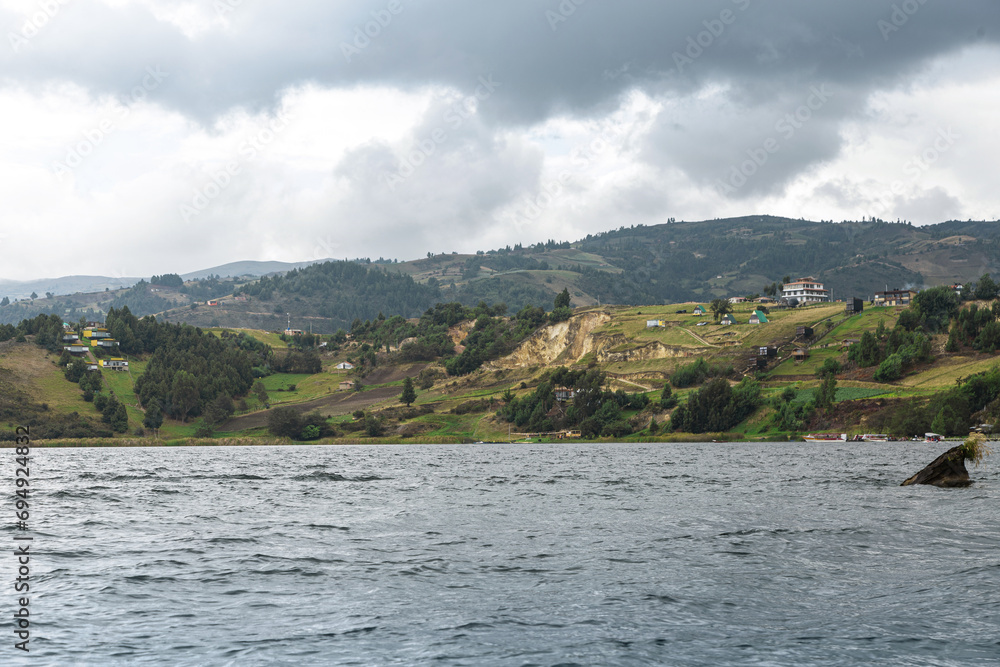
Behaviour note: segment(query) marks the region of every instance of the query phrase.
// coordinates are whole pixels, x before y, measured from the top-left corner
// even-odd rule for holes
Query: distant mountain
[[[0,280],[0,300],[5,296],[12,300],[29,298],[33,292],[40,296],[50,293],[57,295],[103,292],[105,289],[114,290],[131,287],[139,281],[140,277],[76,276],[59,277],[28,281]]]
[[[174,300],[166,313],[170,320],[209,326],[241,326],[266,329],[284,328],[290,318],[301,318],[297,327],[330,332],[353,321],[378,315],[413,315],[435,300],[468,304],[505,302],[512,313],[527,305],[551,307],[554,296],[566,288],[575,307],[599,304],[654,305],[758,294],[787,278],[814,277],[831,289],[835,299],[860,298],[870,301],[875,292],[888,288],[917,288],[975,281],[985,273],[1000,276],[1000,222],[952,221],[922,227],[873,219],[835,223],[767,216],[747,217],[619,228],[572,242],[548,242],[524,247],[520,245],[470,254],[442,254],[405,262],[355,261],[374,272],[360,274],[314,267],[327,259],[294,263],[257,261],[235,262],[183,275],[188,280],[219,276],[224,280],[190,284],[178,293],[149,290],[148,294],[74,295],[72,302],[15,304],[0,309],[0,321],[17,322],[18,318],[49,310],[73,317],[94,310],[105,311],[113,298],[141,313],[162,312],[160,299]],[[76,276],[60,279],[0,284],[0,296],[23,299],[30,294],[121,291],[139,279]],[[290,279],[264,291],[244,290],[251,300],[223,298],[258,276],[288,274]],[[405,274],[413,283],[396,283],[380,278],[380,272]],[[206,307],[209,299],[223,299],[223,303]]]
[[[0,279],[0,300],[5,296],[12,300],[29,298],[33,292],[40,296],[51,293],[57,296],[85,293],[103,292],[107,289],[112,291],[132,287],[142,279],[149,280],[150,276],[136,277],[82,276],[78,275],[27,281]],[[284,272],[331,260],[324,259],[299,262],[257,261],[239,261],[188,273],[181,276],[184,280],[198,280],[217,275],[223,278],[229,277],[246,276],[256,277]]]
[[[180,276],[185,280],[199,280],[215,275],[224,278],[228,277],[251,276],[257,277],[261,276],[287,272],[293,269],[303,268],[314,264],[335,261],[330,259],[321,259],[299,262],[261,261],[244,261],[234,262],[215,267],[183,274]]]

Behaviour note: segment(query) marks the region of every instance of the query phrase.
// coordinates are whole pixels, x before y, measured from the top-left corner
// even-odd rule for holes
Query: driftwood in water
[[[961,445],[948,450],[919,472],[903,482],[900,486],[905,486],[917,484],[927,484],[942,487],[964,487],[972,483],[965,465],[966,454],[965,446]]]

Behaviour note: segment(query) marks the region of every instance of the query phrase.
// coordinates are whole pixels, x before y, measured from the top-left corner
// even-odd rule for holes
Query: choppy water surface
[[[1000,482],[996,462],[970,472],[978,483],[964,490],[896,486],[943,451],[943,445],[897,443],[832,445],[770,444],[347,447],[34,450],[33,473],[33,650],[25,661],[7,640],[0,650],[0,663],[112,665],[447,665],[996,664],[1000,659]],[[3,613],[13,605],[10,587]]]

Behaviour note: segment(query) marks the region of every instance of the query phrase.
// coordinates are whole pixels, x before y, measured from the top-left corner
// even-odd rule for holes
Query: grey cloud
[[[711,81],[734,81],[750,99],[766,100],[776,85],[798,87],[805,81],[828,81],[848,88],[890,84],[935,56],[978,42],[995,40],[1000,26],[1000,4],[986,0],[970,0],[960,3],[875,0],[805,3],[789,0],[716,0],[709,2],[611,1],[589,0],[576,7],[572,1],[508,0],[502,3],[471,3],[464,0],[442,0],[421,3],[399,0],[401,11],[348,62],[341,48],[380,13],[385,17],[390,0],[370,0],[333,4],[316,0],[282,4],[245,1],[230,12],[231,30],[214,30],[190,40],[134,3],[115,10],[93,0],[78,0],[65,6],[19,54],[3,48],[0,63],[8,78],[34,82],[50,79],[72,79],[100,92],[125,93],[145,66],[155,62],[177,73],[165,98],[182,111],[204,118],[237,105],[252,107],[271,104],[281,89],[310,80],[334,87],[377,82],[409,87],[438,82],[471,92],[479,76],[492,72],[507,84],[506,96],[487,113],[501,123],[532,123],[560,110],[592,112],[632,87],[683,94]],[[878,21],[892,22],[893,8],[910,2],[920,8],[885,40]],[[576,8],[565,20],[549,25],[563,6]],[[698,55],[678,73],[675,56]],[[0,14],[0,25],[17,26],[16,16]],[[728,27],[719,21],[725,10],[732,13]],[[686,49],[700,38],[706,47]]]

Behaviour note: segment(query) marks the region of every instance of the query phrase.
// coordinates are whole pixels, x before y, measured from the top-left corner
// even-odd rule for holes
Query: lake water
[[[960,665],[1000,663],[1000,477],[996,460],[970,472],[977,484],[960,490],[897,486],[947,448],[945,444],[892,443],[827,445],[783,444],[378,446],[32,450],[32,653],[15,651],[10,631],[0,651],[0,664],[65,665],[855,665]],[[8,585],[1,610],[8,619],[16,597]],[[3,538],[11,546],[15,530],[5,524]],[[3,564],[12,580],[13,558]]]

